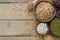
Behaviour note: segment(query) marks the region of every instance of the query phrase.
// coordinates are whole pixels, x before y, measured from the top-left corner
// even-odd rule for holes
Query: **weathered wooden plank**
[[[27,9],[27,5],[29,4],[25,3],[4,3],[6,4],[2,3],[4,4],[0,4],[0,19],[35,19],[35,18],[32,12],[30,13],[28,13]]]
[[[0,40],[38,40],[38,38],[36,37],[0,37]]]
[[[33,0],[31,0],[0,0],[0,2],[29,2]]]
[[[14,35],[18,36],[16,35],[23,36],[36,36],[37,35],[36,32],[35,28],[36,24],[36,21],[34,20],[23,20],[25,21],[21,20],[19,21],[0,21],[0,36],[16,36]]]

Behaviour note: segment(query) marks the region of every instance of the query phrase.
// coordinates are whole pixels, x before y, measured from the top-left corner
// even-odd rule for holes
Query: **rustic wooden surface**
[[[28,4],[26,3],[20,3],[22,2],[27,2],[32,0],[17,0],[19,1],[15,0],[0,0],[0,40],[38,40],[36,29],[36,25],[37,23],[36,22],[38,21],[36,21],[34,16],[32,12],[28,12],[27,8]],[[15,2],[19,2],[19,3],[15,3]],[[9,2],[11,3],[8,3]]]
[[[0,40],[38,40],[38,38],[36,37],[0,37]]]
[[[36,32],[35,27],[35,23],[33,23],[37,21],[31,20],[20,20],[18,21],[0,21],[0,36],[9,36],[7,35],[11,36],[14,35],[27,36],[36,36],[37,35]]]
[[[29,2],[33,0],[31,0],[0,0],[0,2]]]
[[[0,0],[0,40],[43,40],[38,37],[36,36],[38,36],[36,30],[36,26],[37,22],[36,24],[37,21],[35,21],[35,16],[34,18],[33,12],[31,12],[29,13],[27,9],[28,2],[27,4],[27,2],[33,1],[31,0]],[[59,40],[60,40],[60,39],[57,39],[55,36],[56,40]]]
[[[27,10],[27,5],[29,4],[25,3],[1,3],[0,6],[0,36],[8,36],[6,35],[10,36],[14,35],[27,36],[36,36],[36,30],[35,29],[36,25],[35,22],[36,24],[35,18],[32,12],[30,14]]]
[[[29,13],[27,9],[28,3],[2,3],[4,4],[0,4],[0,19],[35,19],[35,18],[32,12]]]

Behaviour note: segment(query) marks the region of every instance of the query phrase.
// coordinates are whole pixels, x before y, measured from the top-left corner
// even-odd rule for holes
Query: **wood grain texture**
[[[0,2],[29,2],[33,0],[31,0],[0,0]]]
[[[38,38],[36,37],[0,37],[0,40],[38,40]]]
[[[0,36],[16,36],[14,35],[18,36],[16,35],[23,36],[36,36],[37,35],[36,32],[36,28],[35,30],[36,26],[36,21],[34,20],[22,20],[18,21],[0,21]]]
[[[35,18],[32,12],[29,13],[27,9],[27,7],[28,3],[4,3],[0,4],[0,19],[35,19]]]

